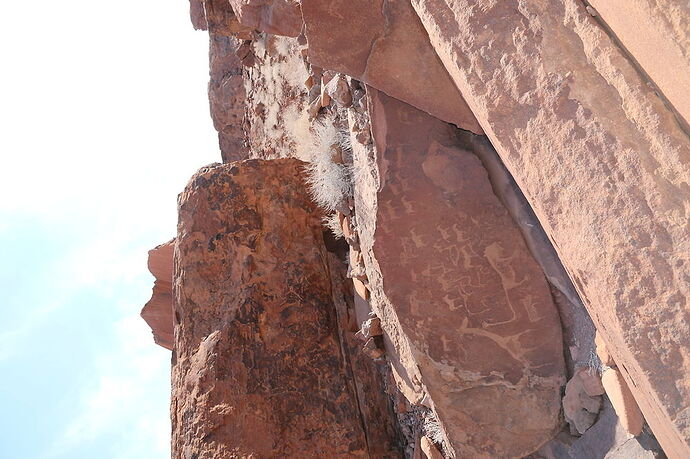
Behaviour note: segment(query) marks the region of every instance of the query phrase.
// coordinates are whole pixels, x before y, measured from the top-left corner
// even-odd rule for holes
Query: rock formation
[[[174,240],[171,240],[149,251],[148,266],[150,272],[154,275],[155,279],[152,296],[141,312],[142,317],[152,329],[154,342],[167,349],[172,350],[174,345],[173,326],[173,299],[172,292]]]
[[[269,161],[252,160],[228,165],[213,165],[199,170],[179,198],[179,219],[175,261],[175,342],[172,377],[173,456],[206,458],[229,457],[396,457],[395,433],[388,399],[382,396],[382,382],[373,364],[352,357],[349,344],[340,337],[350,330],[342,283],[331,269],[318,211],[307,195],[302,176],[302,163],[292,159]]]
[[[152,298],[142,312],[158,344],[173,350],[173,457],[401,457],[579,459],[690,457],[690,309],[687,304],[690,281],[690,139],[688,87],[690,71],[690,8],[667,0],[522,0],[518,1],[420,0],[189,0],[192,24],[210,34],[210,114],[219,136],[222,164],[201,168],[180,196],[177,239],[150,251],[149,266],[156,279]]]

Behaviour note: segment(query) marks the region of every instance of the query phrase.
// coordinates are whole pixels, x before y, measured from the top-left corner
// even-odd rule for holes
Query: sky
[[[188,17],[189,0],[121,0],[114,2],[34,0],[4,2],[0,19],[0,343],[0,459],[87,458],[169,458],[170,352],[153,344],[151,332],[138,313],[150,296],[153,280],[146,266],[147,250],[175,236],[177,196],[196,169],[221,158],[209,113],[206,89],[208,78],[208,34],[194,31]]]

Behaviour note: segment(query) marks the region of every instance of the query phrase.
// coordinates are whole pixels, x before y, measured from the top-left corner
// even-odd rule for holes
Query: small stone
[[[385,352],[379,345],[376,338],[372,337],[367,340],[362,349],[364,353],[373,359],[378,359],[384,356]]]
[[[348,84],[341,74],[328,82],[325,87],[326,91],[337,104],[341,107],[350,107],[352,104],[352,96]]]
[[[361,328],[362,336],[366,338],[370,338],[375,336],[379,336],[383,335],[383,331],[381,327],[381,323],[379,318],[370,318],[362,323]]]
[[[584,390],[588,396],[593,397],[603,395],[605,392],[604,388],[601,382],[601,378],[596,370],[588,367],[584,368],[580,368],[576,370],[575,374],[582,382]]]
[[[588,396],[584,390],[582,380],[576,375],[566,384],[565,395],[562,401],[564,414],[571,427],[571,431],[575,431],[579,435],[584,434],[593,424],[596,419],[596,414],[599,410],[601,403],[600,396],[596,400]]]
[[[319,111],[322,107],[320,102],[321,102],[320,98],[317,97],[317,98],[313,100],[308,109],[309,118],[312,119],[316,118],[318,115]]]
[[[304,84],[308,91],[314,86],[314,79],[311,75],[305,80]]]
[[[596,17],[598,16],[598,12],[593,7],[588,5],[587,7],[586,5],[586,10],[592,17]]]
[[[365,285],[362,281],[356,278],[352,278],[355,291],[361,298],[365,300],[369,300],[369,291]]]
[[[368,129],[363,129],[359,132],[357,133],[355,137],[358,142],[363,145],[369,145],[371,142],[371,135],[369,129],[367,128]]]
[[[341,222],[342,228],[343,233],[346,240],[349,239],[353,238],[354,234],[354,232],[351,227],[351,220],[350,216],[346,216]]]

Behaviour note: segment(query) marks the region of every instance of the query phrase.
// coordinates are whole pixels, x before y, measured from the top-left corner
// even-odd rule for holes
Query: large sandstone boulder
[[[552,437],[560,427],[560,391],[565,379],[560,320],[542,271],[531,256],[513,220],[492,191],[485,168],[471,150],[474,135],[462,132],[404,103],[369,88],[368,94],[377,165],[370,175],[380,175],[375,211],[368,211],[372,199],[357,192],[356,205],[361,244],[366,256],[373,306],[383,323],[391,362],[400,385],[412,401],[435,409],[457,457],[520,457],[530,453]],[[365,166],[356,152],[357,169]]]
[[[148,254],[148,269],[155,278],[152,296],[141,311],[141,316],[145,320],[152,330],[155,343],[167,349],[172,350],[174,344],[173,327],[172,293],[173,259],[175,241],[174,239],[151,249]]]
[[[334,263],[324,244],[320,216],[305,190],[302,178],[304,163],[291,159],[267,161],[257,160],[201,168],[179,197],[179,218],[175,265],[175,350],[173,355],[171,412],[173,429],[172,452],[174,458],[267,457],[399,457],[390,407],[374,368],[362,371],[363,360],[351,357],[349,340],[340,335],[348,331],[347,316],[353,314],[351,290],[345,290],[341,263]]]
[[[675,109],[687,129],[690,122],[690,42],[690,2],[667,0],[590,0],[589,3],[596,9],[592,13],[602,20],[612,31],[623,46],[634,58],[636,62]]]
[[[671,458],[690,456],[690,311],[688,304],[690,249],[688,214],[690,163],[690,139],[664,104],[609,35],[587,11],[583,2],[572,0],[481,2],[466,0],[412,0],[441,59],[531,205],[558,252],[596,326],[658,440]]]
[[[441,119],[476,133],[482,133],[481,128],[429,43],[428,36],[408,0],[302,0],[302,9],[308,42],[308,57],[310,62],[320,67],[349,75]]]

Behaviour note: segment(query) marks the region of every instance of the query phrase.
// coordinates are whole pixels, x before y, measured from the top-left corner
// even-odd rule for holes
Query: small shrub
[[[339,217],[337,213],[334,212],[323,218],[322,222],[325,227],[330,230],[333,235],[336,239],[340,239],[344,237]]]
[[[312,141],[308,151],[310,160],[306,168],[307,178],[311,196],[318,205],[329,212],[333,212],[344,202],[353,195],[353,173],[351,161],[351,146],[349,142],[349,134],[338,129],[334,116],[330,116],[321,121],[316,121],[312,128]]]

